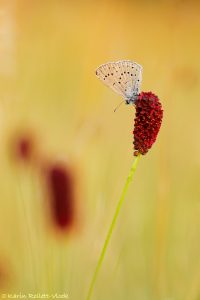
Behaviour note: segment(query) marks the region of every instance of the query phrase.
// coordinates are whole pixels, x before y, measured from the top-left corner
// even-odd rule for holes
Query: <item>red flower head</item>
[[[32,162],[36,155],[36,141],[35,136],[31,133],[33,132],[25,131],[21,131],[14,134],[16,135],[12,138],[11,143],[9,146],[11,151],[13,151],[11,153],[13,157],[16,161],[19,161],[27,163]]]
[[[134,136],[134,143],[133,141],[135,151],[134,154],[136,157],[139,153],[145,155],[152,146],[156,140],[162,121],[163,116],[163,112],[161,104],[157,96],[151,92],[142,92],[138,97],[136,101],[135,100],[136,116],[134,122],[134,128],[133,132]]]
[[[56,225],[61,229],[70,228],[74,220],[74,188],[72,174],[70,169],[65,165],[58,164],[50,165],[47,171],[48,188],[50,193],[50,204],[53,218]]]

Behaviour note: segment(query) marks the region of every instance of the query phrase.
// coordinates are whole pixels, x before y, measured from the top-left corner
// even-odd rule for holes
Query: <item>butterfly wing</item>
[[[140,90],[140,87],[142,79],[142,67],[138,64],[134,62],[126,60],[121,60],[123,61],[113,62],[109,62],[98,67],[96,71],[96,74],[99,79],[104,82],[104,84],[111,88],[117,93],[121,95],[126,99],[130,99],[134,94],[139,94]]]

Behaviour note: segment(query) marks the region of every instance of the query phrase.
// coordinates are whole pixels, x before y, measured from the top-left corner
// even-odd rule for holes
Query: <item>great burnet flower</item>
[[[22,131],[22,130],[18,132],[15,132],[12,137],[11,142],[9,145],[9,148],[11,152],[12,157],[15,161],[19,162],[30,163],[35,157],[37,153],[36,145],[36,141],[35,137],[32,132],[27,130],[26,131]]]
[[[139,153],[145,155],[152,146],[156,140],[162,121],[163,116],[163,112],[161,104],[157,96],[151,92],[142,92],[138,97],[135,102],[136,115],[134,121],[134,131],[133,129],[134,139],[133,143],[134,145],[134,154],[136,157]]]
[[[145,155],[155,141],[162,122],[163,112],[161,105],[157,96],[150,92],[148,93],[144,93],[139,94],[142,77],[142,67],[138,64],[134,62],[126,60],[122,60],[117,62],[111,62],[104,64],[97,68],[96,73],[97,77],[116,92],[124,97],[123,103],[135,105],[136,113],[134,125],[134,146],[135,150],[134,155],[137,156],[134,160],[129,173],[116,209],[105,239],[97,265],[92,278],[86,299],[91,300],[98,273],[100,269],[106,253],[110,239],[112,235],[115,224],[126,195],[129,185],[135,173],[139,159],[139,154]]]
[[[48,166],[47,171],[47,180],[48,188],[50,196],[50,203],[51,211],[53,218],[55,224],[61,229],[70,228],[74,220],[74,189],[73,178],[71,170],[65,165],[57,163],[58,164],[53,164]]]

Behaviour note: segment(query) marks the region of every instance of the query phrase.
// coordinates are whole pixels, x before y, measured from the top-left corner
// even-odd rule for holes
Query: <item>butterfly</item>
[[[106,85],[112,89],[123,97],[126,104],[133,104],[137,98],[140,92],[140,88],[142,79],[142,66],[136,63],[129,60],[122,60],[115,62],[110,62],[100,65],[96,70],[96,74],[99,79]]]

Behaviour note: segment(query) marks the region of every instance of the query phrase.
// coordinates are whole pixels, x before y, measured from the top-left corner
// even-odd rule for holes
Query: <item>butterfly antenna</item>
[[[115,113],[116,111],[121,105],[125,100],[123,100],[123,101],[118,104],[118,105],[114,110]]]

